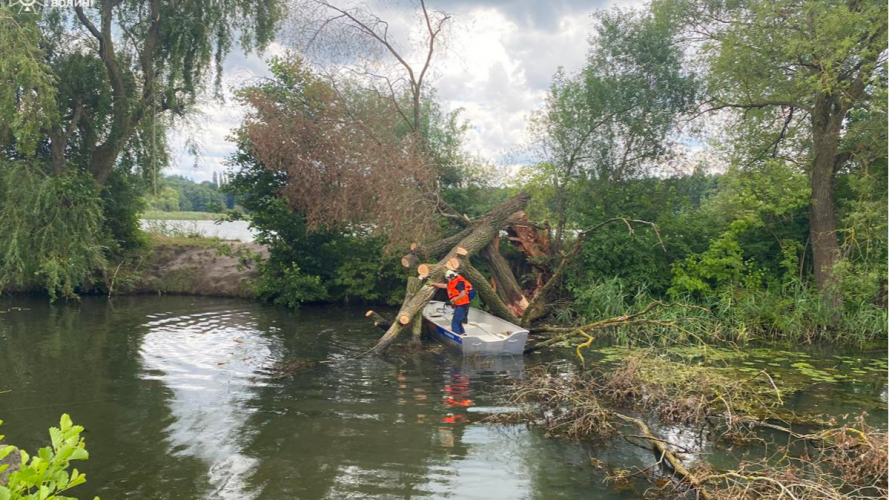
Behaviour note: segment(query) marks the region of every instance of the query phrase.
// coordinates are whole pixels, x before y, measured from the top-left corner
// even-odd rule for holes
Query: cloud
[[[463,12],[478,8],[496,10],[513,23],[525,30],[536,32],[555,32],[560,29],[562,20],[607,7],[612,3],[608,0],[462,0],[441,0],[433,4],[434,8],[441,9],[445,11]]]
[[[446,52],[435,62],[433,84],[445,110],[464,109],[462,117],[469,120],[473,127],[468,136],[468,150],[500,163],[514,162],[517,152],[526,139],[527,116],[541,106],[552,76],[560,65],[569,73],[577,71],[583,66],[588,50],[588,40],[592,27],[591,13],[618,3],[622,6],[642,4],[636,0],[554,1],[526,0],[442,0],[428,5],[454,14],[456,25]],[[240,122],[243,113],[230,98],[232,93],[227,92],[227,103],[212,102],[202,106],[204,116],[195,138],[200,143],[203,155],[194,169],[194,159],[185,154],[186,135],[178,131],[172,141],[178,154],[169,172],[187,176],[198,181],[209,180],[213,172],[225,170],[225,158],[234,152],[234,144],[225,139]],[[236,86],[252,78],[269,75],[266,64],[268,57],[286,51],[282,45],[274,44],[264,56],[233,51],[224,61],[224,81],[226,86]],[[393,39],[400,40],[402,47],[410,47],[407,36],[421,28],[407,4],[400,5],[388,2],[376,11],[389,22]],[[410,54],[410,60],[418,60],[422,54],[418,51]]]

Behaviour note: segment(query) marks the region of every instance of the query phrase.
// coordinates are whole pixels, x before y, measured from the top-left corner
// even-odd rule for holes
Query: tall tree
[[[5,8],[0,15],[4,27],[3,44],[22,43],[37,29],[42,34],[37,45],[16,58],[17,64],[0,64],[0,81],[18,83],[15,105],[2,107],[2,123],[21,123],[21,115],[34,107],[35,94],[50,95],[44,86],[25,87],[18,72],[39,53],[40,70],[53,82],[53,109],[43,109],[35,115],[53,117],[40,123],[41,146],[35,150],[59,174],[73,163],[89,171],[99,185],[104,184],[122,153],[129,148],[141,148],[143,152],[135,156],[154,164],[157,145],[153,140],[157,132],[159,118],[161,131],[171,116],[182,116],[192,109],[215,71],[218,83],[222,61],[236,40],[246,50],[270,43],[282,11],[278,0],[248,0],[240,2],[220,2],[213,0],[98,0],[94,7],[46,8],[37,14],[22,14],[15,17]],[[34,132],[26,127],[12,126],[6,132],[5,145],[29,144]],[[29,78],[39,80],[32,71]],[[49,108],[45,98],[41,106]]]
[[[678,116],[692,105],[696,81],[682,68],[683,54],[674,40],[675,31],[668,19],[656,12],[612,9],[597,14],[597,23],[587,63],[579,75],[568,76],[560,69],[555,75],[543,109],[532,116],[531,127],[536,155],[545,161],[537,167],[553,186],[553,210],[557,219],[555,243],[560,245],[568,218],[570,191],[582,178],[605,190],[609,184],[635,177],[652,169],[669,151],[667,140]]]
[[[666,9],[676,6],[686,25],[688,38],[703,55],[708,66],[706,111],[736,109],[746,133],[734,142],[745,152],[745,163],[755,162],[768,157],[779,157],[803,166],[810,180],[809,222],[815,281],[831,303],[836,306],[841,300],[833,270],[840,257],[834,190],[837,172],[857,160],[858,152],[841,147],[848,129],[848,116],[854,110],[870,107],[874,99],[885,99],[885,68],[887,44],[887,4],[879,0],[743,0],[736,2],[668,0],[660,5]]]

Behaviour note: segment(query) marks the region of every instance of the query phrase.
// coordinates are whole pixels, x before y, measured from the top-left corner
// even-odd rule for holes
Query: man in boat
[[[451,330],[455,333],[460,334],[465,334],[463,324],[468,322],[468,316],[473,290],[471,283],[455,271],[449,269],[445,274],[448,284],[432,283],[437,288],[446,289],[450,303],[454,306],[454,312],[452,320]]]

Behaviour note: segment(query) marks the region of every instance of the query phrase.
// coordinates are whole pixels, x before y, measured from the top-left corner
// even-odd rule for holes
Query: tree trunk
[[[834,266],[839,258],[839,249],[833,192],[835,177],[835,162],[841,125],[844,113],[835,96],[820,94],[816,98],[812,117],[814,160],[811,175],[811,195],[809,209],[810,237],[814,267],[815,283],[830,305],[838,306],[843,298],[833,275]]]
[[[498,294],[493,289],[482,274],[468,262],[464,262],[461,271],[470,282],[478,294],[481,301],[487,305],[491,313],[505,320],[518,325],[520,316],[514,314],[508,304],[501,300]]]
[[[382,354],[420,312],[431,299],[437,289],[429,284],[443,281],[446,264],[450,259],[468,261],[469,256],[476,254],[492,241],[495,235],[505,226],[511,215],[523,209],[530,199],[530,195],[521,193],[505,201],[471,224],[467,229],[469,233],[463,238],[436,264],[429,267],[428,283],[423,286],[411,299],[406,298],[394,322],[372,350],[373,354]],[[461,253],[457,252],[460,247]],[[402,322],[403,318],[408,321]]]
[[[496,294],[504,303],[513,317],[521,317],[529,303],[506,260],[501,254],[499,248],[500,239],[499,234],[493,238],[491,243],[482,250],[481,254],[487,261],[496,285]],[[474,286],[478,287],[475,280],[471,280]]]
[[[407,286],[405,299],[406,301],[414,296],[423,286],[421,280],[416,277],[408,277]],[[417,346],[420,342],[422,324],[422,318],[418,315],[413,318],[410,324],[412,332],[412,343]]]
[[[386,318],[373,310],[369,310],[365,315],[367,317],[373,318],[374,322],[374,326],[380,328],[385,331],[392,325],[392,321]]]
[[[453,248],[458,245],[460,241],[466,237],[472,232],[472,228],[465,228],[457,233],[441,239],[424,246],[417,246],[411,249],[410,253],[404,255],[401,262],[404,267],[409,268],[416,266],[418,262],[426,260],[439,259]]]

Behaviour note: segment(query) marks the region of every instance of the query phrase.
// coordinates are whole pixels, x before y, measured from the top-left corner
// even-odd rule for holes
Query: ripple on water
[[[140,351],[144,371],[142,379],[161,381],[171,393],[169,404],[172,413],[177,419],[166,428],[166,436],[176,454],[196,457],[207,463],[209,470],[207,479],[213,498],[232,499],[247,499],[256,496],[245,488],[246,479],[258,464],[257,459],[242,454],[245,423],[252,411],[246,404],[264,381],[256,376],[262,367],[272,363],[273,340],[264,336],[252,323],[250,314],[238,311],[216,311],[184,315],[152,314]]]

